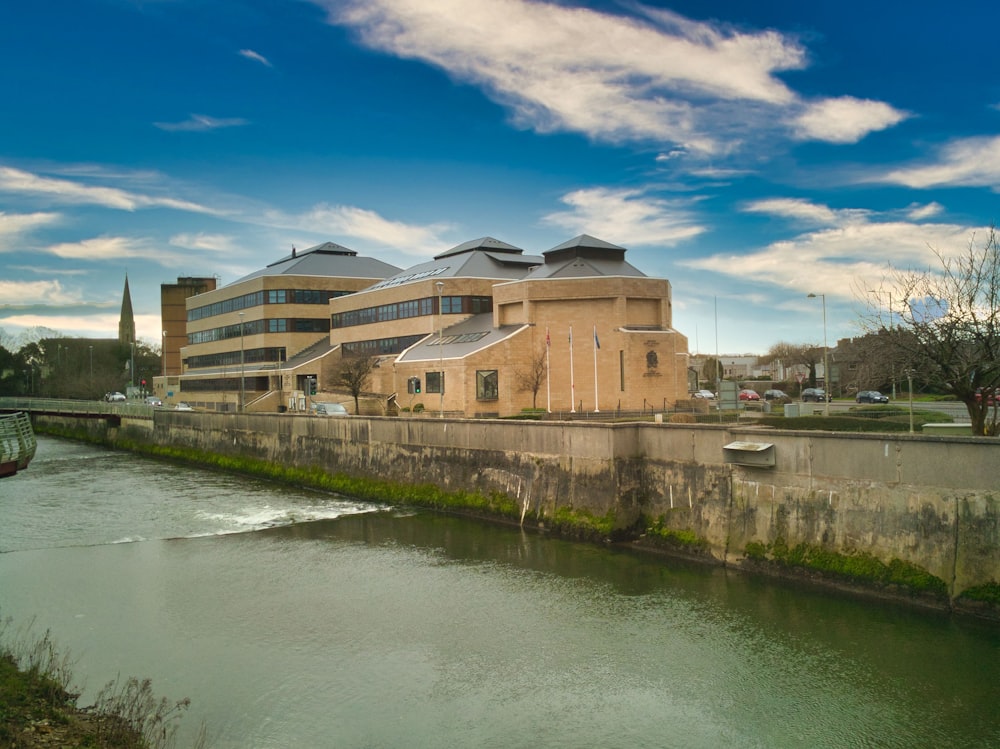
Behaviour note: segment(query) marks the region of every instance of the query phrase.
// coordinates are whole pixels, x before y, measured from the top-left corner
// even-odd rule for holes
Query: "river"
[[[1000,747],[1000,634],[995,627],[745,576],[735,572],[559,540],[419,510],[392,508],[43,437],[30,468],[0,483],[0,615],[38,622],[74,657],[85,700],[118,674],[152,678],[156,693],[191,700],[177,746],[190,745],[195,729],[204,722],[212,748],[551,747],[583,748],[982,747]]]

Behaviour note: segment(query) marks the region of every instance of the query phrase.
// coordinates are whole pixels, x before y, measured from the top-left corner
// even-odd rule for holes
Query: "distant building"
[[[185,303],[189,297],[215,290],[217,285],[215,277],[178,277],[176,284],[161,284],[161,312],[162,338],[161,342],[163,362],[162,374],[175,377],[181,374],[182,370],[180,354],[181,349],[187,342],[187,319]]]

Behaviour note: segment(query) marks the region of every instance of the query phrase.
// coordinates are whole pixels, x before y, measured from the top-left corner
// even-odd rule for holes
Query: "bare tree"
[[[996,436],[1000,430],[996,397],[1000,383],[1000,240],[994,227],[990,227],[985,238],[978,245],[974,235],[962,253],[952,256],[932,248],[940,267],[921,271],[893,269],[887,281],[890,289],[863,289],[868,312],[862,319],[863,326],[870,331],[885,329],[886,315],[880,299],[887,290],[892,301],[888,310],[890,334],[883,339],[911,369],[907,374],[952,394],[966,405],[974,434]]]
[[[823,361],[823,347],[813,344],[794,344],[786,342],[778,342],[770,347],[766,356],[762,358],[763,363],[779,361],[785,366],[805,366],[808,371],[808,387],[816,387],[817,379],[817,365]],[[829,379],[829,373],[824,373],[825,378]]]
[[[546,356],[544,349],[530,360],[527,369],[515,371],[515,381],[519,392],[532,392],[532,408],[537,409],[537,396],[547,377]]]
[[[355,400],[355,414],[359,414],[359,396],[365,390],[372,372],[377,364],[377,358],[373,356],[355,355],[344,355],[340,362],[331,373],[327,379],[328,385],[332,388],[345,388]]]
[[[713,357],[707,357],[702,365],[701,376],[702,380],[708,383],[714,388],[718,382],[722,379],[724,374],[722,365],[720,361]]]

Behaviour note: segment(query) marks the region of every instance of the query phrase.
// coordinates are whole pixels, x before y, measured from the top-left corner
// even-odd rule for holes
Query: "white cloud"
[[[187,262],[188,258],[177,253],[167,252],[153,245],[149,240],[124,237],[106,236],[59,244],[48,247],[46,251],[60,258],[91,261],[101,261],[127,259],[144,259],[166,267],[174,267]]]
[[[39,227],[49,225],[59,220],[61,215],[55,213],[39,212],[28,214],[10,214],[0,210],[0,236],[27,233]]]
[[[907,207],[906,212],[906,216],[913,221],[918,221],[930,218],[940,214],[944,210],[943,206],[935,201],[925,205],[913,204]]]
[[[807,105],[805,111],[794,119],[794,127],[799,138],[820,140],[835,143],[856,143],[871,132],[887,129],[908,118],[909,114],[896,109],[883,102],[859,99],[848,96],[824,99]]]
[[[941,148],[935,161],[927,164],[894,169],[872,180],[886,182],[914,188],[926,188],[936,186],[958,186],[991,187],[995,191],[1000,191],[1000,136],[984,136],[954,140]]]
[[[829,207],[801,199],[775,198],[753,201],[743,205],[744,212],[764,214],[793,219],[819,225],[831,225],[839,222],[838,214]]]
[[[809,292],[824,293],[830,298],[853,299],[858,285],[877,289],[889,270],[889,264],[896,268],[925,268],[938,265],[931,248],[936,248],[945,253],[960,252],[967,244],[972,233],[982,229],[952,224],[912,223],[892,220],[880,221],[869,220],[864,211],[837,212],[837,219],[851,216],[838,225],[800,234],[789,239],[774,242],[754,252],[679,261],[683,266],[722,274],[744,282],[752,281],[797,290],[804,294]]]
[[[804,106],[777,74],[806,67],[806,52],[796,38],[773,31],[746,32],[716,23],[692,21],[674,13],[637,4],[630,6],[638,15],[627,17],[553,3],[516,0],[414,2],[403,0],[313,0],[328,9],[332,23],[353,27],[367,46],[409,59],[418,59],[441,68],[460,81],[482,87],[491,97],[508,107],[518,125],[541,132],[576,131],[602,141],[648,140],[673,143],[694,154],[723,154],[741,145],[746,132],[774,130]],[[887,127],[905,116],[886,104],[843,97],[821,102],[799,119],[798,134],[838,142],[853,142],[872,130]],[[836,125],[818,116],[824,109],[840,118]]]
[[[273,67],[272,63],[267,58],[253,50],[249,49],[242,49],[237,53],[246,58],[260,63],[268,67]]]
[[[187,120],[176,122],[153,122],[154,126],[162,130],[170,132],[200,132],[232,127],[237,127],[247,125],[248,121],[242,118],[214,118],[206,115],[196,114],[191,114]]]
[[[0,280],[0,297],[3,301],[3,306],[20,306],[36,304],[51,304],[55,305],[75,303],[79,301],[79,296],[66,290],[58,280],[51,279],[34,281],[16,281]]]
[[[119,210],[132,211],[143,208],[164,207],[196,213],[214,214],[218,212],[196,203],[168,197],[160,197],[131,192],[112,187],[85,184],[67,179],[45,177],[18,169],[0,166],[0,192],[24,195],[42,196],[51,201],[67,204],[91,204]]]
[[[182,233],[170,237],[169,243],[173,246],[189,249],[195,249],[226,253],[232,252],[240,249],[235,237],[225,235],[200,232],[198,233]]]
[[[578,190],[565,195],[560,199],[572,210],[553,213],[542,218],[545,222],[568,230],[573,234],[586,233],[618,244],[631,245],[671,245],[696,236],[706,231],[706,227],[698,224],[690,211],[683,205],[648,196],[640,190],[593,188]]]
[[[423,256],[440,252],[444,241],[441,236],[454,228],[449,224],[414,225],[388,219],[374,211],[352,206],[319,204],[304,213],[291,215],[276,211],[268,211],[263,215],[269,226],[291,228],[299,230],[306,226],[314,234],[344,236],[364,241],[380,248],[391,248],[407,255]]]

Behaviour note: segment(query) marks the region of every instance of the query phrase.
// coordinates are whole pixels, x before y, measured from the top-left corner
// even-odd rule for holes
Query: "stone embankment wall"
[[[874,572],[850,568],[870,564],[907,573],[907,585],[914,585],[913,571],[932,576],[928,604],[960,607],[963,595],[976,592],[965,608],[997,610],[1000,574],[1000,480],[995,476],[1000,443],[978,438],[779,431],[717,425],[613,424],[412,418],[329,418],[272,414],[214,414],[155,412],[154,428],[124,424],[111,438],[185,447],[206,452],[256,458],[287,466],[319,467],[328,472],[408,484],[434,484],[447,491],[503,492],[543,525],[562,507],[602,516],[612,510],[617,528],[634,531],[655,524],[655,538],[674,542],[673,549],[719,563],[780,573],[793,568],[837,570],[862,588],[895,588]],[[770,444],[773,465],[757,467],[726,462],[724,447],[738,441]],[[73,421],[40,416],[65,426]]]

